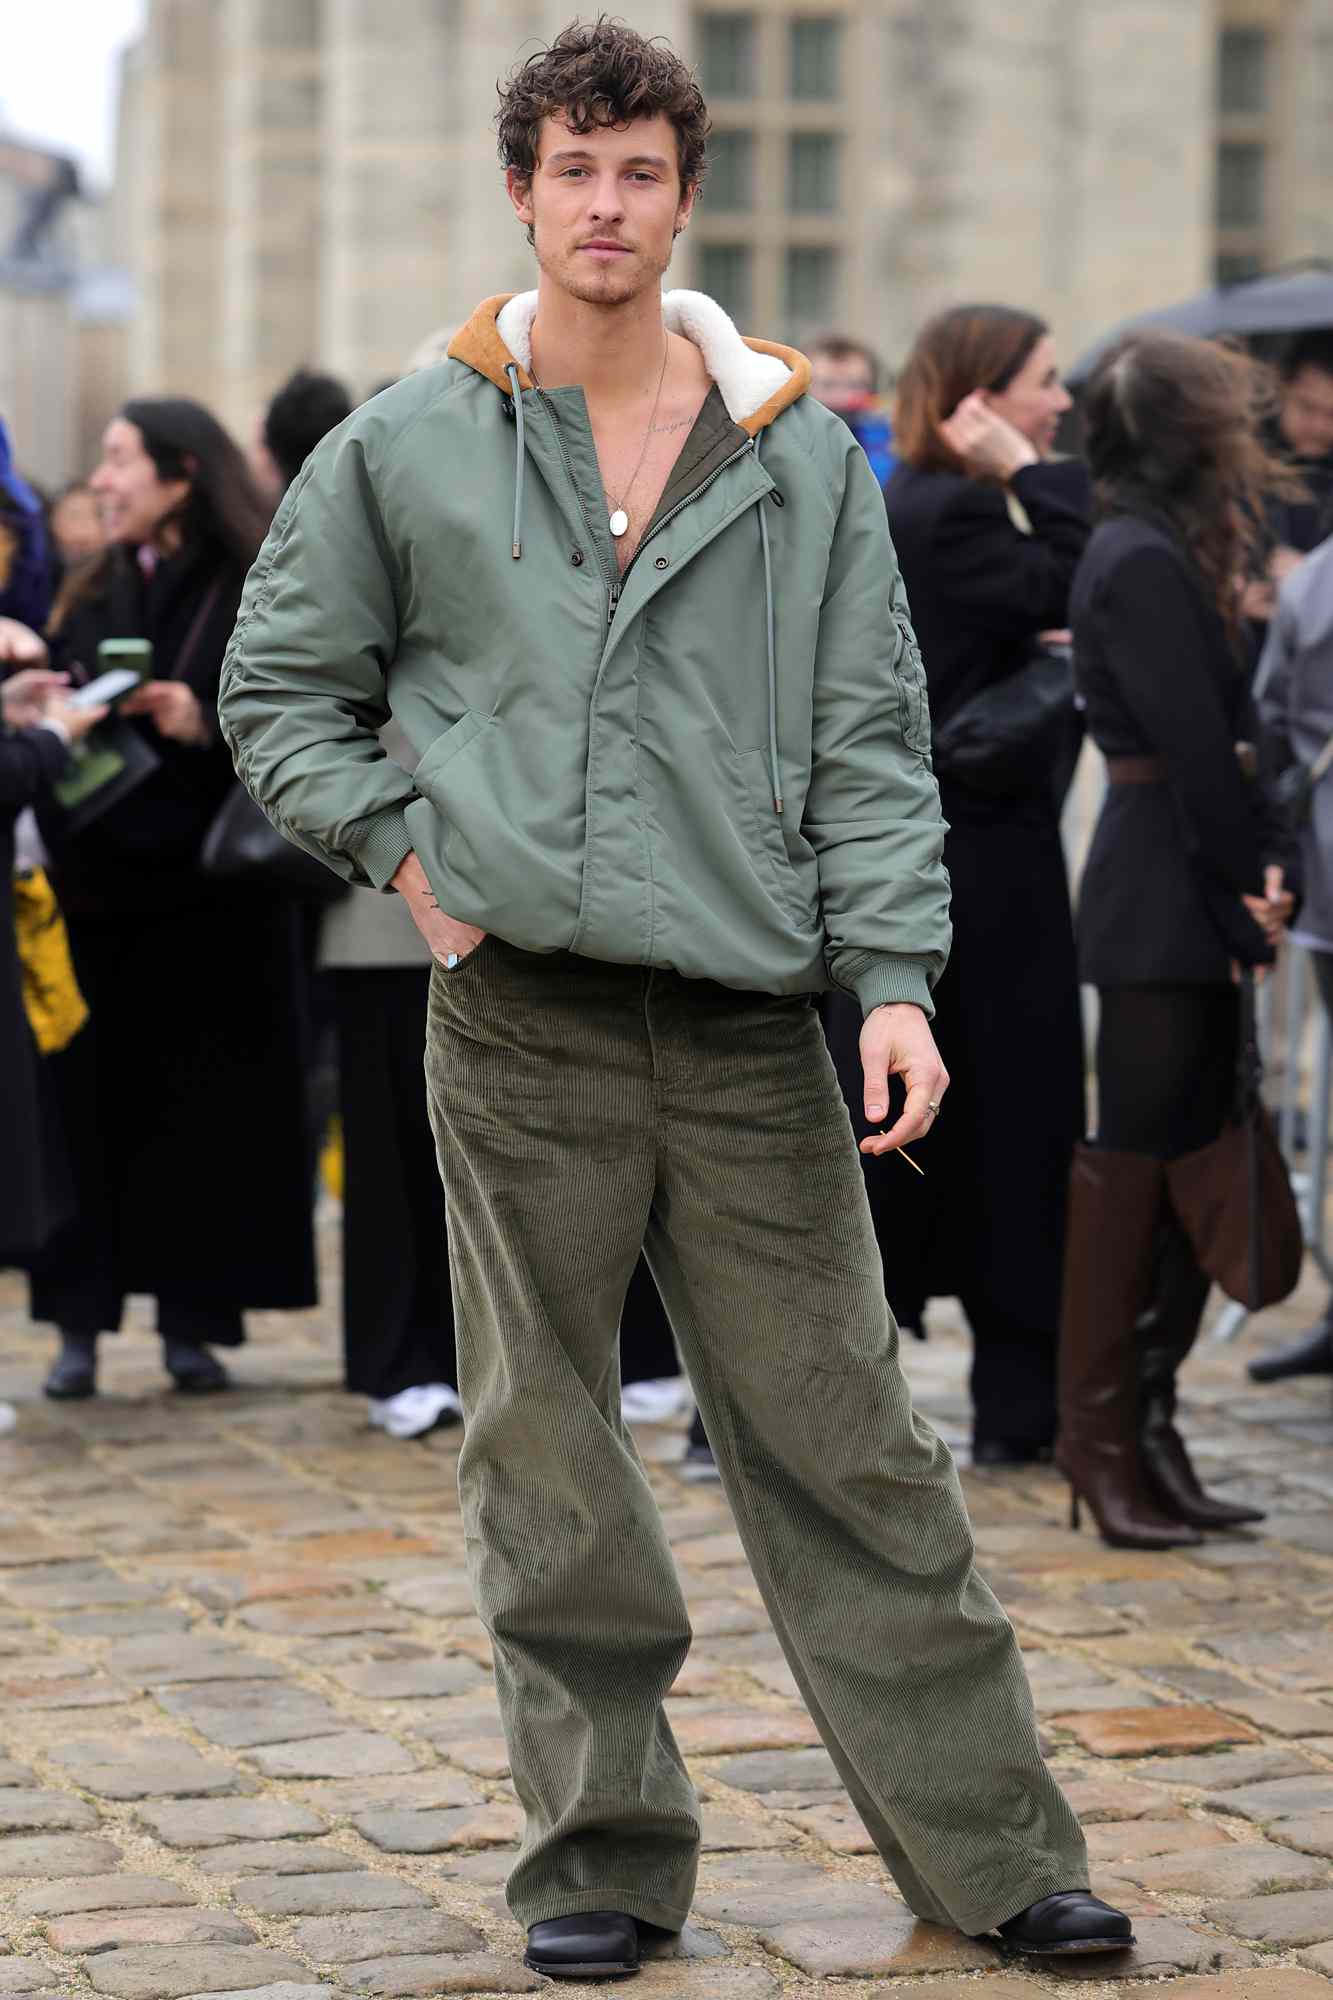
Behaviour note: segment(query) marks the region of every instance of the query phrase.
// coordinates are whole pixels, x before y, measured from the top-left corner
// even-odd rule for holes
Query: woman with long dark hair
[[[227,885],[204,873],[199,855],[210,824],[236,780],[215,720],[218,679],[246,573],[269,522],[238,447],[204,407],[181,398],[131,400],[108,427],[93,485],[105,514],[111,547],[92,571],[72,576],[52,618],[54,662],[85,680],[96,673],[101,640],[139,637],[153,644],[152,675],[122,706],[157,760],[141,783],[75,832],[58,810],[44,809],[41,821],[90,1025],[54,1063],[76,1183],[79,1216],[33,1267],[32,1315],[59,1327],[62,1349],[45,1387],[57,1399],[93,1394],[97,1336],[117,1329],[128,1292],[154,1294],[167,1371],[183,1391],[222,1389],[229,1378],[210,1349],[243,1341],[243,1307],[300,1307],[315,1300],[308,1137],[303,1084],[304,982],[293,903],[278,890]]]
[[[1196,1338],[1209,1284],[1167,1196],[1165,1164],[1216,1139],[1234,1104],[1239,1019],[1237,970],[1269,964],[1292,902],[1282,883],[1287,841],[1269,811],[1248,750],[1256,738],[1239,597],[1266,495],[1282,477],[1259,439],[1261,374],[1243,355],[1172,333],[1132,335],[1106,356],[1090,385],[1084,415],[1101,517],[1076,580],[1072,608],[1076,662],[1090,732],[1107,759],[1109,785],[1081,888],[1078,934],[1081,977],[1099,989],[1097,1142],[1079,1148],[1072,1177],[1060,1364],[1061,1406],[1058,1458],[1076,1497],[1087,1499],[1107,1540],[1145,1549],[1199,1541],[1201,1530],[1261,1520],[1259,1512],[1214,1498],[1199,1484],[1174,1421],[1177,1374]]]
[[[914,1148],[924,1180],[891,1157],[862,1157],[892,1305],[900,1322],[919,1329],[924,1303],[932,1295],[958,1295],[973,1335],[974,1462],[1002,1466],[1049,1456],[1055,1433],[1055,1360],[1067,1173],[1083,1120],[1082,1046],[1068,886],[1058,823],[1057,747],[1041,744],[1018,772],[982,789],[937,758],[955,928],[950,962],[935,991],[937,1041],[952,1080],[946,1109],[926,1140]],[[1069,589],[1090,529],[1091,496],[1084,467],[1052,456],[1057,425],[1069,407],[1048,328],[1032,314],[996,305],[946,311],[922,329],[899,379],[894,442],[902,462],[884,489],[928,684],[932,722],[937,731],[975,697],[1015,679],[1030,661],[1042,633],[1067,626]],[[835,995],[825,1007],[829,1037],[858,1139],[865,1135],[856,1010]]]

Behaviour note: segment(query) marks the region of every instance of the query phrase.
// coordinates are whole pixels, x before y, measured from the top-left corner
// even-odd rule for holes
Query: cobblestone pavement
[[[0,1280],[0,1393],[20,1400],[19,1427],[0,1447],[0,1997],[89,1992],[131,2000],[225,1993],[274,2000],[535,1991],[500,1891],[519,1827],[489,1682],[487,1637],[470,1610],[454,1477],[458,1432],[404,1445],[366,1429],[363,1403],[341,1394],[332,1315],[258,1316],[230,1397],[194,1403],[164,1391],[155,1341],[142,1330],[105,1344],[104,1398],[63,1409],[33,1397],[49,1344],[25,1322],[18,1283]],[[1098,1988],[1170,1975],[1177,2000],[1333,2000],[1333,1405],[1327,1380],[1258,1392],[1243,1379],[1243,1356],[1307,1322],[1319,1300],[1316,1288],[1230,1349],[1208,1348],[1187,1374],[1188,1430],[1210,1478],[1270,1509],[1266,1529],[1164,1557],[1112,1551],[1069,1531],[1052,1473],[965,1475],[984,1567],[1018,1624],[1051,1758],[1088,1826],[1097,1889],[1134,1911],[1140,1947],[1128,1961],[1100,1961]],[[891,1993],[1034,2000],[1078,1976],[1006,1963],[987,1945],[914,1923],[891,1891],[800,1705],[717,1491],[679,1482],[680,1430],[640,1432],[692,1609],[697,1641],[670,1706],[704,1800],[705,1852],[693,1923],[676,1955],[651,1963],[634,1989],[641,1999],[728,2000]],[[952,1440],[965,1434],[964,1345],[944,1310],[930,1343],[906,1354],[920,1404]]]

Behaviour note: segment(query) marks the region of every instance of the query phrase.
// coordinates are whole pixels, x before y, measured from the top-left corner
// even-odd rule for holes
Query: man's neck
[[[653,286],[634,299],[612,306],[593,304],[577,299],[549,282],[544,275],[539,284],[537,312],[532,331],[532,365],[535,378],[545,387],[581,386],[590,403],[616,404],[638,396],[659,377],[666,338],[659,287]]]

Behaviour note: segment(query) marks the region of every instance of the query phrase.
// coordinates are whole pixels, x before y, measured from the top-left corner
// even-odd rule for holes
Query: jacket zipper
[[[619,582],[613,586],[609,594],[607,624],[611,626],[625,582],[648,543],[682,511],[705,493],[715,480],[753,448],[753,438],[719,465],[695,488],[650,527],[621,576]]]

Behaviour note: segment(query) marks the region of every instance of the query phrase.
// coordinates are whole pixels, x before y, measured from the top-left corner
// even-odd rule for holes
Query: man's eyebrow
[[[591,149],[563,149],[547,156],[543,164],[552,165],[563,162],[586,161],[594,157]],[[622,163],[626,166],[649,166],[664,170],[670,163],[662,156],[641,153]]]

